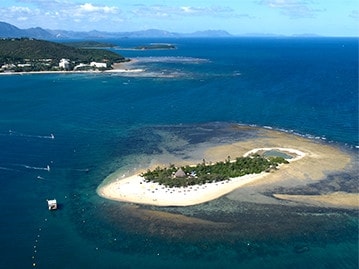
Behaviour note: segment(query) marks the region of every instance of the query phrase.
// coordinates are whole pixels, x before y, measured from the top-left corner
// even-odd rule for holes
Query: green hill
[[[75,42],[66,42],[65,44],[69,46],[77,48],[90,49],[94,48],[98,49],[100,48],[104,49],[109,48],[113,48],[117,46],[111,43],[107,43],[94,41],[77,41]]]
[[[116,62],[122,62],[127,60],[122,56],[109,50],[97,49],[91,49],[77,48],[53,42],[33,39],[22,38],[20,39],[0,39],[0,64],[9,64],[21,62],[36,61],[44,59],[51,59],[56,62],[63,58],[76,62],[90,63],[91,61],[102,62],[106,61],[111,63]]]

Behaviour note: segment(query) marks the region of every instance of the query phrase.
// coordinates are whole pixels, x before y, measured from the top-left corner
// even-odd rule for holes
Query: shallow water
[[[137,62],[134,66],[146,65],[146,72],[140,76],[113,74],[96,74],[0,76],[1,87],[0,92],[0,200],[1,268],[31,268],[34,262],[37,268],[228,268],[241,266],[245,268],[304,268],[309,266],[319,268],[357,268],[357,211],[301,207],[235,201],[225,197],[205,204],[187,208],[156,208],[144,206],[138,207],[106,200],[96,195],[96,188],[110,174],[120,169],[123,174],[131,174],[155,162],[198,159],[208,146],[256,137],[256,129],[250,128],[245,132],[233,131],[233,124],[255,125],[281,129],[340,147],[357,156],[358,137],[357,58],[357,39],[236,39],[202,40],[176,40],[177,50],[165,51],[120,51],[127,57],[159,57],[151,62]],[[330,177],[321,185],[309,186],[307,190],[314,192],[323,188],[355,191],[356,166]],[[45,201],[54,197],[60,202],[60,210],[49,212]],[[128,46],[151,40],[115,40]]]

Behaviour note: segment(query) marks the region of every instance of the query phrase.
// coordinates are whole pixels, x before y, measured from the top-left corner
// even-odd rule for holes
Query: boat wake
[[[18,170],[10,168],[4,167],[0,167],[0,170],[9,171],[13,171],[18,172]]]
[[[32,138],[49,139],[55,139],[54,133],[53,135],[52,133],[49,135],[44,135],[46,136],[41,135],[37,135],[25,134],[11,130],[9,130],[8,135],[12,136],[21,137]]]
[[[45,167],[39,167],[31,166],[23,164],[22,164],[18,166],[21,166],[27,169],[37,170],[41,170],[50,172],[50,170],[51,170],[49,165],[48,165]]]
[[[32,166],[24,164],[8,164],[5,166],[0,166],[0,171],[18,172],[24,171],[22,170],[24,169],[20,169],[22,168],[30,170],[45,171],[50,172],[51,170],[50,166],[48,164],[46,167],[42,167]],[[39,179],[43,179],[39,176],[38,177]],[[15,168],[17,167],[19,167],[19,168]],[[14,168],[12,168],[13,166]]]

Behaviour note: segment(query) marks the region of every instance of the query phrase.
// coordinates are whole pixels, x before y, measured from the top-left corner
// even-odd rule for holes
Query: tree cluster
[[[191,166],[185,166],[180,168],[185,172],[186,176],[182,177],[176,177],[175,174],[178,168],[173,165],[163,168],[158,167],[153,170],[149,170],[141,175],[144,177],[147,182],[155,182],[168,187],[185,187],[195,185],[200,185],[208,183],[225,181],[231,178],[243,176],[249,174],[257,174],[265,171],[269,172],[273,169],[277,169],[277,166],[282,163],[288,163],[288,161],[282,157],[270,157],[266,158],[257,154],[246,157],[239,157],[232,161],[229,157],[224,161],[213,164],[207,164],[205,160],[201,163],[193,167]]]

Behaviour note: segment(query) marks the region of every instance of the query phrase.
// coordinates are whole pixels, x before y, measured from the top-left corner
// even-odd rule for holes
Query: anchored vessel
[[[57,203],[56,199],[51,199],[53,200],[47,200],[48,204],[48,209],[51,210],[56,210],[57,208]]]

